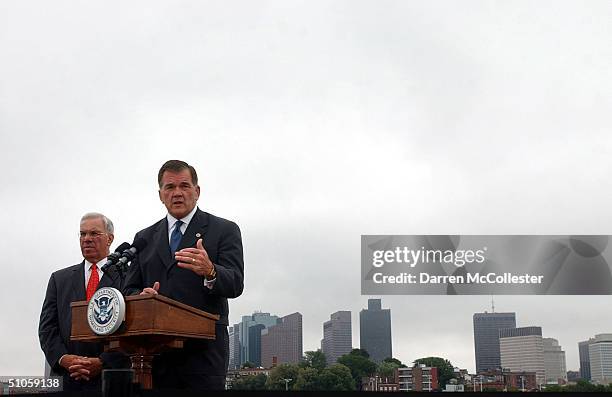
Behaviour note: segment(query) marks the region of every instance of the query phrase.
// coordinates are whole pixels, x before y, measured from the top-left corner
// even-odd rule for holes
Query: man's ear
[[[196,187],[197,196],[199,197],[197,197],[199,200],[200,192],[200,187],[198,184]]]
[[[163,202],[161,194],[161,190],[162,189],[158,190],[158,194],[160,201],[162,201]]]
[[[108,244],[109,248],[110,246],[114,240],[114,235],[112,234],[108,234]]]

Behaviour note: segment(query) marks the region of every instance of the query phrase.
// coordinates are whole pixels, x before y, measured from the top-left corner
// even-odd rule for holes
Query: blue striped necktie
[[[174,255],[180,243],[182,238],[182,234],[180,230],[180,228],[183,223],[181,220],[177,220],[174,227],[170,240],[170,246],[171,254]]]

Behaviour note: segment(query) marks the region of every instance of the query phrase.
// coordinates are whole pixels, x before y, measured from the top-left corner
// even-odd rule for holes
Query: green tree
[[[446,384],[453,378],[454,368],[450,361],[446,359],[438,357],[426,357],[414,361],[414,365],[423,364],[429,367],[436,367],[438,371],[438,383],[439,381],[438,389],[444,389]]]
[[[321,387],[321,390],[342,391],[350,391],[355,390],[355,383],[350,369],[346,366],[342,364],[336,364],[323,369],[320,374],[320,379],[319,383]]]
[[[383,362],[396,363],[398,368],[404,368],[408,367],[399,360],[399,359],[388,357],[383,360]]]
[[[285,390],[286,384],[285,379],[292,379],[288,383],[288,388],[292,389],[298,378],[300,367],[296,364],[280,364],[270,371],[269,376],[266,382],[266,389],[271,390]]]
[[[383,360],[377,367],[377,372],[381,377],[386,378],[391,378],[394,374],[396,369],[402,367],[407,367],[401,361],[395,358],[388,357]]]
[[[297,382],[293,385],[292,390],[311,391],[350,391],[355,389],[355,384],[349,368],[341,364],[336,364],[332,366],[324,368],[320,370],[310,367],[300,367]]]
[[[321,370],[327,366],[326,356],[322,352],[320,349],[316,351],[306,351],[303,360],[300,364],[301,367],[307,367],[316,368],[317,370]]]
[[[361,390],[361,382],[362,378],[374,374],[377,368],[376,364],[369,359],[369,355],[364,349],[353,349],[350,353],[342,356],[337,360],[339,364],[342,364],[348,367],[355,382],[357,389]]]
[[[553,385],[546,385],[543,391],[548,392],[560,392],[565,391],[565,388],[559,385],[555,385],[557,384]]]
[[[567,390],[569,391],[576,392],[604,392],[605,390],[605,386],[601,385],[597,385],[593,384],[586,380],[581,379],[577,381],[576,385],[574,385],[568,386]]]
[[[249,361],[247,361],[242,364],[241,368],[255,368],[255,365]]]
[[[364,349],[358,348],[353,348],[349,354],[360,355],[366,358],[369,358],[370,356],[368,352]]]
[[[396,369],[400,367],[399,366],[396,362],[383,361],[378,365],[377,369],[377,373],[383,378],[391,378],[394,374]]]
[[[292,389],[295,390],[306,390],[317,391],[324,390],[320,384],[320,379],[319,370],[315,368],[309,367],[300,367],[298,374],[297,379]]]
[[[267,376],[262,373],[255,375],[250,375],[242,377],[234,381],[232,385],[232,390],[265,390],[265,385],[267,380]]]

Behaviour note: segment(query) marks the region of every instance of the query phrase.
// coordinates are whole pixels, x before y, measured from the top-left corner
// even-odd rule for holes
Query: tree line
[[[314,351],[307,351],[299,364],[281,364],[270,370],[268,375],[262,373],[255,375],[242,376],[234,381],[231,388],[237,390],[274,390],[319,391],[347,391],[360,390],[362,379],[376,374],[382,378],[393,376],[396,369],[402,367],[407,367],[401,361],[395,358],[387,358],[378,365],[369,358],[369,354],[364,349],[354,349],[349,353],[340,357],[335,364],[328,366],[325,355],[320,350]],[[434,367],[438,369],[438,390],[442,389],[454,376],[454,368],[449,360],[438,357],[426,357],[414,361],[413,365],[423,364],[429,367]],[[559,386],[555,385],[547,385],[543,388],[542,392],[612,392],[612,385],[595,385],[585,380],[580,380],[575,384]],[[255,368],[251,362],[244,363],[242,368]]]
[[[378,365],[369,358],[369,354],[364,349],[353,349],[351,352],[338,358],[337,362],[328,367],[325,355],[319,350],[306,352],[302,361],[298,364],[280,364],[269,371],[269,375],[262,374],[244,376],[237,379],[232,383],[232,389],[241,390],[298,390],[321,391],[345,391],[360,390],[362,378],[377,375],[390,378],[398,367],[407,367],[399,360],[395,358],[387,358]],[[440,384],[453,377],[453,366],[449,361],[436,357],[415,360],[414,365],[421,364],[439,367]],[[246,362],[242,368],[253,368],[253,364]]]

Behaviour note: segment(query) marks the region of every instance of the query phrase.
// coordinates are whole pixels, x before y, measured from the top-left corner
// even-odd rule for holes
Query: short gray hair
[[[81,221],[80,220],[81,224],[84,220],[91,219],[96,219],[101,218],[104,224],[106,232],[110,234],[114,234],[114,227],[113,223],[109,218],[104,215],[100,213],[93,212],[89,212],[82,216]]]

